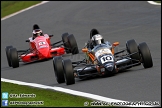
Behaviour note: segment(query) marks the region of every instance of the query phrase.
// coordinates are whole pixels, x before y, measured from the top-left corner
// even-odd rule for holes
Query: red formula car
[[[77,44],[73,34],[64,33],[63,35],[62,33],[62,40],[54,43],[52,45],[50,40],[53,35],[43,34],[42,36],[40,35],[33,39],[33,37],[31,37],[25,42],[29,42],[29,44],[30,48],[26,50],[18,50],[12,46],[8,46],[5,48],[6,52],[7,59],[8,63],[9,66],[14,68],[19,67],[19,62],[23,62],[27,63],[40,60],[49,59],[55,56],[58,56],[69,53],[76,54],[80,53],[79,52]],[[58,46],[58,43],[62,43],[60,44]]]

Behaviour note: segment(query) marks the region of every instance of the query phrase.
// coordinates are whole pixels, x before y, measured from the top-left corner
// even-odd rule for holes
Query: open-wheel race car
[[[78,48],[77,43],[73,34],[70,34],[66,33],[62,34],[62,40],[54,43],[52,45],[50,40],[53,35],[43,34],[39,34],[38,32],[38,35],[34,38],[35,37],[31,37],[25,42],[29,42],[29,49],[25,50],[18,50],[12,46],[7,46],[5,49],[8,63],[9,67],[13,67],[14,68],[19,67],[19,62],[23,62],[26,63],[43,60],[47,59],[51,59],[52,57],[61,55],[70,53],[75,54],[79,53],[79,52]],[[38,25],[34,25],[33,27],[33,31],[39,32],[41,31]]]
[[[85,55],[85,59],[84,59],[80,61],[74,61],[74,62],[69,59],[64,59],[60,56],[54,57],[53,60],[53,65],[55,73],[56,78],[58,83],[62,83],[66,82],[67,85],[74,84],[75,84],[75,78],[83,79],[89,77],[98,75],[101,76],[110,76],[114,75],[120,71],[122,71],[131,68],[135,66],[138,66],[142,64],[144,68],[149,68],[153,66],[153,64],[151,54],[149,49],[146,43],[144,42],[137,44],[135,40],[133,39],[126,41],[126,48],[120,51],[116,51],[115,49],[119,44],[119,42],[114,42],[112,45],[109,41],[104,42],[104,40],[97,30],[96,29],[92,29],[90,33],[90,38],[92,41],[87,43],[87,44],[82,50],[82,51]]]

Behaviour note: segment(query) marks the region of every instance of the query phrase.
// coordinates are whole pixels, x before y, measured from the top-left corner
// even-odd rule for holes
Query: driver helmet
[[[36,30],[32,30],[34,31],[32,32],[34,37],[41,36],[42,34],[42,30],[40,29],[34,29]]]
[[[102,35],[98,34],[95,35],[91,38],[93,39],[91,39],[94,46],[104,43],[104,40]]]

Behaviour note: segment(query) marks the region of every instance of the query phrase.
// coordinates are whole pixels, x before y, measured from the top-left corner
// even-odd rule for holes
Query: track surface
[[[3,78],[27,82],[34,83],[42,84],[52,86],[56,86],[99,95],[111,98],[116,99],[127,101],[159,101],[161,104],[161,6],[155,6],[143,1],[123,1],[119,2],[119,1],[78,1],[52,1],[45,4],[24,12],[8,19],[1,21],[1,78]],[[125,72],[119,73],[112,77],[104,78],[95,78],[84,81],[76,80],[76,84],[68,86],[65,83],[61,84],[57,84],[55,77],[52,64],[52,60],[47,61],[28,64],[21,63],[19,68],[15,68],[15,69],[8,67],[5,51],[5,46],[11,45],[17,48],[18,50],[23,49],[29,49],[28,43],[24,43],[26,39],[31,36],[32,25],[36,23],[39,24],[44,33],[53,34],[55,35],[51,40],[51,42],[55,42],[61,40],[61,35],[66,32],[69,32],[69,34],[74,34],[80,49],[82,48],[89,38],[90,30],[93,28],[97,28],[104,37],[104,39],[111,42],[119,41],[120,45],[118,49],[125,48],[125,42],[130,39],[135,39],[137,43],[146,42],[148,45],[152,55],[154,65],[153,68],[144,69],[142,65],[137,67],[132,68]]]

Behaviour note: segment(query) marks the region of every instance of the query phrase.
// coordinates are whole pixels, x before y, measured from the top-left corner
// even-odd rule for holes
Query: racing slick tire
[[[71,53],[69,49],[69,47],[68,38],[67,38],[69,34],[68,33],[64,33],[63,35],[62,33],[62,39],[65,49],[65,50],[67,54],[70,53]]]
[[[71,34],[68,36],[68,40],[70,47],[72,55],[73,54],[78,54],[79,52],[76,40],[75,39],[73,34]]]
[[[6,46],[5,50],[6,52],[7,59],[9,67],[13,66],[11,65],[11,61],[10,58],[11,60],[10,55],[10,50],[8,49],[13,48],[13,46]]]
[[[137,43],[136,42],[133,38],[132,40],[128,40],[126,43],[127,52],[130,54],[137,52],[139,52]],[[140,60],[140,56],[139,53],[135,53],[137,54],[134,54],[130,56],[133,60],[132,61],[133,63],[137,63],[138,61],[135,60]]]
[[[10,53],[10,58],[12,67],[15,68],[19,67],[19,63],[18,54],[16,48],[11,48],[9,49]]]
[[[58,83],[64,83],[65,82],[64,73],[63,67],[62,64],[62,57],[58,56],[54,57],[53,58],[53,66],[55,74],[56,79]]]
[[[143,43],[140,43],[138,47],[139,49],[140,54],[142,59],[142,61],[141,61],[144,67],[145,68],[149,68],[153,66],[153,63],[150,51],[146,43],[145,42],[141,42]]]
[[[66,85],[76,84],[75,83],[75,79],[73,71],[72,63],[70,59],[65,59],[67,60],[63,60],[62,64],[63,62],[63,66],[65,78]]]

